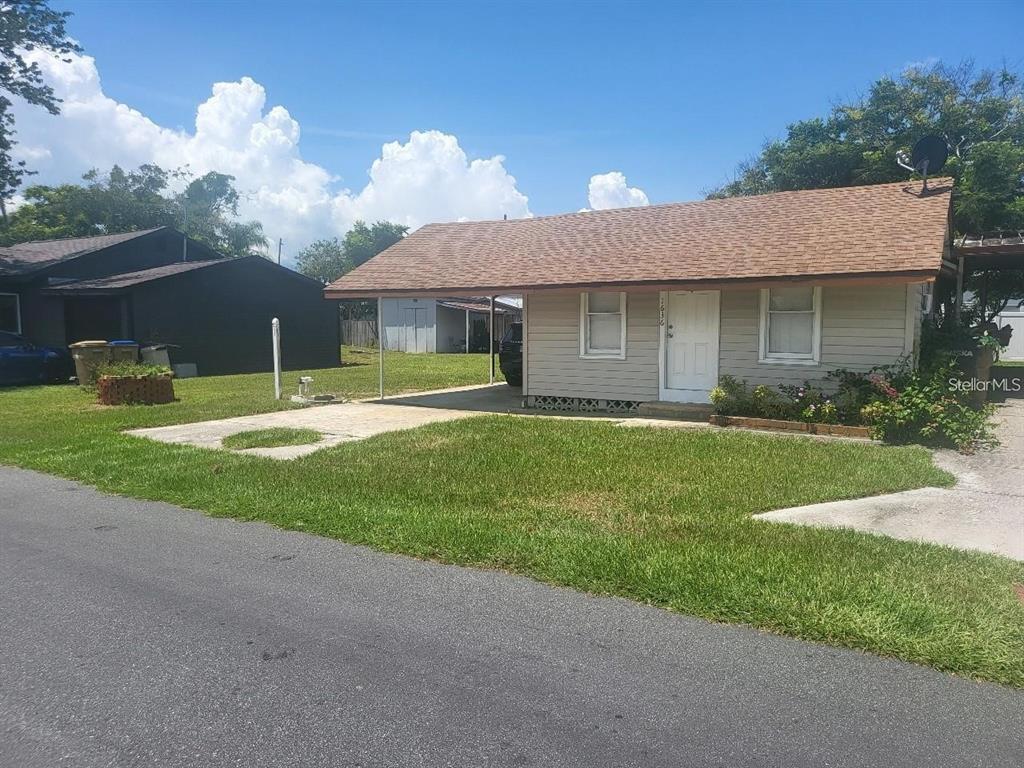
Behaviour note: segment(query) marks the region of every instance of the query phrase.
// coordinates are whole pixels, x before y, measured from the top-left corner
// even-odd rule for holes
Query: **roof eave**
[[[541,291],[566,290],[597,290],[615,288],[626,290],[700,290],[768,287],[781,284],[850,285],[865,285],[897,282],[908,283],[933,281],[940,273],[937,269],[783,276],[761,276],[737,278],[714,278],[687,280],[668,280],[573,282],[533,284],[498,284],[487,286],[462,286],[454,285],[430,288],[351,289],[326,287],[323,295],[328,299],[366,299],[406,297],[440,298],[449,297],[454,293],[470,293],[491,295],[516,294]]]

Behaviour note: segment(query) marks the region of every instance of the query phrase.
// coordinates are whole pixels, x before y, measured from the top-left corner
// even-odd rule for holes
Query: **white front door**
[[[682,291],[667,293],[664,335],[665,357],[661,399],[679,402],[709,402],[709,391],[717,384],[719,349],[719,319],[720,291]]]

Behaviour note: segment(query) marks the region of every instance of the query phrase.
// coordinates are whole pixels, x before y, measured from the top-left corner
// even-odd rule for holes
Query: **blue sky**
[[[1009,30],[1024,28],[1023,3],[713,3],[279,3],[94,2],[57,4],[75,12],[69,29],[94,59],[105,96],[136,109],[159,126],[193,132],[197,105],[210,97],[211,83],[249,77],[266,88],[266,109],[281,104],[301,127],[300,157],[339,178],[330,184],[359,189],[385,141],[407,141],[412,130],[436,129],[454,137],[470,159],[504,155],[504,164],[535,215],[575,210],[587,205],[587,182],[591,175],[619,170],[654,203],[697,198],[707,189],[727,180],[738,162],[756,153],[766,138],[780,135],[789,121],[825,113],[836,100],[853,97],[880,75],[896,73],[912,62],[975,60],[978,65],[1024,67],[1024,51]]]

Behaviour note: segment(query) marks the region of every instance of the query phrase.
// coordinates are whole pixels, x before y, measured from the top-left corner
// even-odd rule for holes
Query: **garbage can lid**
[[[102,340],[83,340],[69,345],[69,347],[73,349],[82,348],[88,348],[107,347],[109,342]]]
[[[138,346],[138,342],[131,340],[122,339],[120,340],[113,340],[109,342],[109,346]]]

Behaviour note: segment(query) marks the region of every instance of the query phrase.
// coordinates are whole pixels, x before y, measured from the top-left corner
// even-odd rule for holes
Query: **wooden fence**
[[[363,347],[377,347],[376,322],[371,320],[356,320],[346,319],[341,321],[341,340],[344,345]]]

